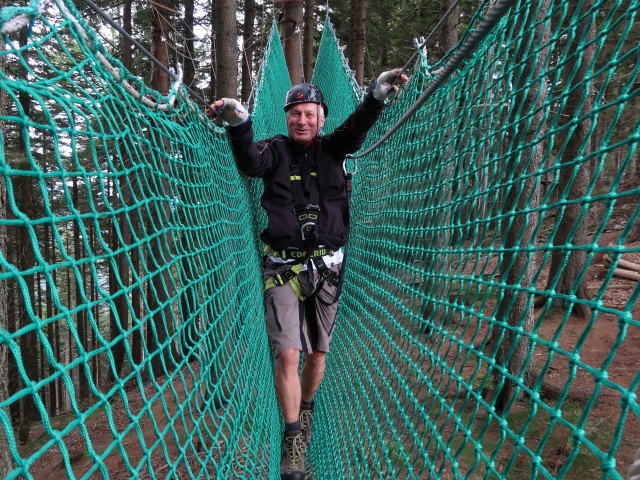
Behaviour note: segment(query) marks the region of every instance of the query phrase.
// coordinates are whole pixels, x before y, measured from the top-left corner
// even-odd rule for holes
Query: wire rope
[[[415,51],[402,68],[403,73],[413,61],[418,54],[418,53],[427,43],[434,34],[441,26],[444,22],[451,14],[453,11],[459,4],[461,0],[456,0],[449,8],[444,14],[436,25],[427,36],[422,43],[417,46]]]
[[[511,7],[515,0],[500,0],[488,12],[485,18],[478,27],[473,31],[465,42],[455,54],[451,57],[432,82],[419,98],[381,138],[365,151],[357,155],[347,155],[346,158],[353,159],[357,159],[367,155],[379,147],[395,133],[424,103],[445,81],[462,62],[476,49],[479,44],[490,32]]]

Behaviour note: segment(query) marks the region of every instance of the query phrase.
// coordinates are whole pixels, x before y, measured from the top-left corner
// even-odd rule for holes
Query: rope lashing
[[[169,75],[173,82],[181,82],[181,78],[175,72],[168,68],[156,57],[137,41],[119,25],[107,14],[91,0],[83,0],[86,4],[102,18],[113,28],[124,37],[128,40],[142,53],[157,66],[160,70]],[[196,92],[187,85],[182,86],[190,93],[193,98],[204,106],[209,107],[210,103],[205,100]],[[218,115],[218,112],[211,110],[213,114]]]
[[[32,18],[40,14],[40,0],[31,0],[29,6],[15,7],[17,6],[8,6],[0,9],[0,34],[10,34],[14,33],[28,24]]]

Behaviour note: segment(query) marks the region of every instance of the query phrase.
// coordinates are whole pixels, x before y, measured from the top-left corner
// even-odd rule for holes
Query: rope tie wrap
[[[11,34],[16,32],[28,24],[32,18],[37,16],[41,13],[39,0],[31,0],[30,5],[23,7],[8,6],[0,10],[0,34]]]

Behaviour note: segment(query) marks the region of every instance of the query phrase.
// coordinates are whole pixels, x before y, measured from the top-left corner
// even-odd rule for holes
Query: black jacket
[[[299,164],[303,172],[309,172],[311,164],[318,163],[318,184],[320,196],[320,211],[317,223],[319,243],[335,250],[344,245],[347,239],[348,200],[346,195],[343,162],[346,154],[356,152],[365,141],[366,133],[373,125],[379,116],[384,104],[378,101],[369,93],[365,99],[345,121],[329,135],[317,137],[307,145],[297,144],[289,136],[279,135],[257,142],[253,142],[253,130],[250,120],[238,126],[227,128],[234,157],[240,170],[249,176],[262,178],[264,183],[264,193],[261,198],[261,204],[267,213],[268,225],[260,237],[267,245],[277,250],[289,247],[302,247],[299,222],[294,213],[294,201],[290,178],[290,163]]]

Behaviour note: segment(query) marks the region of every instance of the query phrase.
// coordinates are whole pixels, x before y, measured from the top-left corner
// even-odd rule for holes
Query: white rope
[[[2,15],[2,19],[7,18],[7,20],[0,23],[0,34],[11,34],[16,32],[25,26],[29,24],[33,17],[40,15],[42,11],[41,3],[40,0],[29,0],[29,6],[6,6],[1,9]]]
[[[122,87],[131,95],[146,106],[154,110],[166,112],[170,109],[175,98],[175,94],[179,92],[182,82],[181,77],[171,85],[169,103],[158,103],[141,94],[136,88],[127,81],[123,79],[119,69],[114,66],[103,54],[94,47],[93,42],[83,27],[65,6],[63,0],[56,0],[57,5],[63,14],[74,23],[79,33],[90,47],[91,51],[95,54],[99,61]]]
[[[5,34],[11,34],[16,32],[25,26],[30,22],[31,15],[27,14],[20,14],[5,22],[0,31],[0,33]]]

